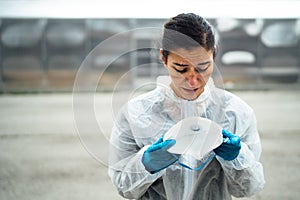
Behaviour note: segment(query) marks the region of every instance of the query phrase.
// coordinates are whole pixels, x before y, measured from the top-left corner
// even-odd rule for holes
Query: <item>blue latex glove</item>
[[[144,165],[146,170],[152,174],[158,172],[163,169],[166,168],[177,161],[178,157],[174,154],[168,152],[167,149],[168,149],[174,145],[175,145],[176,141],[174,140],[169,140],[163,141],[163,137],[161,137],[147,149],[144,153],[142,158],[142,162]]]
[[[233,134],[223,129],[222,131],[223,137],[223,142],[220,146],[215,149],[214,150],[214,151],[217,155],[221,157],[225,160],[230,160],[228,161],[235,159],[238,155],[240,151],[241,147],[240,137]]]

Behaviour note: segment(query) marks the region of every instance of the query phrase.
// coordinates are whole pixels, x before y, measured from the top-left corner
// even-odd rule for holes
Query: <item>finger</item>
[[[223,148],[230,149],[234,149],[241,146],[240,141],[239,139],[235,140],[229,140],[225,143],[222,143],[221,147]]]
[[[163,136],[161,137],[156,141],[152,144],[155,145],[156,145],[163,142]]]
[[[166,141],[155,144],[155,143],[148,148],[147,151],[150,152],[156,151],[162,149],[166,150],[173,146],[176,142],[175,140],[166,140]]]
[[[234,135],[232,134],[228,131],[224,129],[222,129],[222,130],[223,137],[227,138],[226,137],[230,138]]]
[[[160,144],[162,144],[162,149],[166,150],[170,148],[176,144],[176,140],[172,139],[171,140],[167,140]]]
[[[225,146],[221,149],[226,152],[237,151],[235,150],[239,149],[239,147],[234,145],[229,145]]]
[[[223,149],[215,149],[214,151],[219,154],[226,154],[227,151]]]
[[[230,140],[231,144],[235,145],[236,146],[240,146],[240,137],[234,136],[236,137],[232,137]]]

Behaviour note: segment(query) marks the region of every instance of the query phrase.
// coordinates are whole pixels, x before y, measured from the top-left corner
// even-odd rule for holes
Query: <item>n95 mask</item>
[[[222,127],[216,123],[208,119],[199,117],[190,117],[184,119],[180,121],[172,127],[168,131],[164,136],[164,140],[172,139],[176,139],[176,144],[167,151],[171,152],[169,153],[180,154],[182,158],[178,160],[184,160],[185,163],[179,163],[186,167],[192,165],[187,161],[192,159],[185,159],[190,158],[200,161],[204,164],[209,160],[210,160],[214,157],[214,153],[211,151],[221,145],[223,141],[222,131]],[[187,167],[191,169],[193,167]]]

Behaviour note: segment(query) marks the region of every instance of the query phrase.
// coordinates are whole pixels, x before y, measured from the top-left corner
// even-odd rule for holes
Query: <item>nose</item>
[[[193,68],[192,69],[191,68],[187,74],[186,74],[185,78],[187,81],[189,85],[189,86],[193,87],[197,86],[196,87],[200,84],[199,83],[202,79],[202,75]]]

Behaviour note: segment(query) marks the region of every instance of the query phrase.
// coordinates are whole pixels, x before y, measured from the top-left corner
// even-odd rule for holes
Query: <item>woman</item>
[[[109,174],[120,195],[126,198],[135,199],[176,199],[180,200],[185,199],[231,199],[232,195],[236,197],[245,197],[254,195],[262,189],[265,184],[262,165],[259,161],[261,153],[261,145],[257,129],[255,115],[252,109],[244,102],[233,94],[215,87],[211,75],[213,71],[216,48],[214,33],[209,23],[201,17],[191,13],[179,15],[170,19],[164,26],[162,45],[160,52],[163,63],[169,74],[169,80],[159,83],[157,88],[130,101],[120,112],[112,131],[111,142]],[[171,147],[177,142],[173,140],[163,140],[163,135],[175,124],[182,119],[191,116],[197,116],[209,119],[219,124],[223,129],[223,135],[226,140],[218,147],[212,151],[216,156],[208,161],[201,170],[192,170],[178,164],[178,156],[167,151]]]

